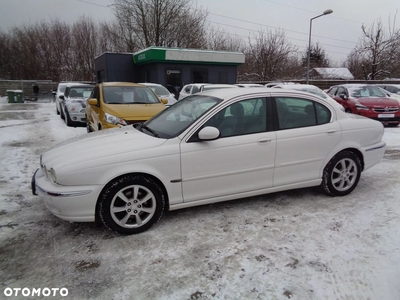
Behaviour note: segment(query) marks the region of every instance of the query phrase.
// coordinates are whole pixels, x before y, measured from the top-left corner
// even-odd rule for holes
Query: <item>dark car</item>
[[[398,126],[400,122],[400,107],[399,102],[387,96],[381,88],[371,85],[349,84],[345,84],[343,85],[337,85],[330,88],[328,92],[334,99],[344,107],[346,112],[360,115],[377,120],[388,126]]]

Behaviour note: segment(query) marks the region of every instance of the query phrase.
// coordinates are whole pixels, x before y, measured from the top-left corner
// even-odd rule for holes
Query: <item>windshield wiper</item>
[[[135,128],[143,132],[144,131],[140,129],[144,129],[148,131],[152,134],[153,134],[153,136],[158,138],[160,137],[154,130],[150,128],[146,125],[143,124],[145,123],[141,123],[136,127]]]

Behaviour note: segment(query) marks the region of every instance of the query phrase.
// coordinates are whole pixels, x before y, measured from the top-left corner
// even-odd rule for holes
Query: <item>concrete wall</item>
[[[36,83],[39,87],[39,94],[42,98],[47,96],[52,97],[52,91],[56,89],[58,85],[58,82],[38,80],[39,81],[33,80],[0,80],[0,96],[7,96],[6,90],[22,90],[23,92],[24,98],[34,98],[33,88],[33,84]]]

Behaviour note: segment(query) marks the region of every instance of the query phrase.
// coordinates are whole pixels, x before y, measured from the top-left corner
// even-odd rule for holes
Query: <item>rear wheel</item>
[[[122,234],[136,234],[147,230],[161,218],[165,204],[165,197],[162,189],[153,179],[139,175],[126,175],[111,182],[104,190],[101,195],[97,206],[98,214],[103,224],[109,229]]]
[[[334,196],[342,196],[346,195],[350,193],[354,190],[357,185],[360,178],[361,172],[361,163],[359,157],[354,153],[350,151],[343,151],[334,156],[324,169],[323,178],[321,185],[327,194]]]

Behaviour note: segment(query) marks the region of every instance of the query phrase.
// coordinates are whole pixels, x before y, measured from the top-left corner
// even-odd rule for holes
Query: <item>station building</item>
[[[135,53],[116,53],[106,52],[95,58],[95,69],[97,82],[125,81],[132,82],[146,82],[157,83],[167,86],[172,86],[178,89],[189,83],[214,83],[235,84],[237,75],[237,67],[245,62],[245,55],[240,52],[216,51],[174,48],[155,47],[151,47]]]

